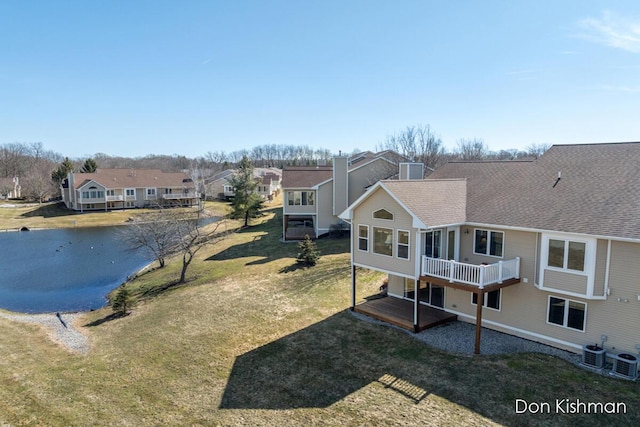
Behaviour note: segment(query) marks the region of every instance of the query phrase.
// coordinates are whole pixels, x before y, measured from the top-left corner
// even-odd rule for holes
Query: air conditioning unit
[[[599,369],[603,369],[605,365],[606,359],[606,351],[601,347],[597,345],[583,345],[582,361],[582,365],[590,368]]]
[[[638,358],[630,354],[622,353],[620,354],[611,356],[613,360],[613,367],[610,374],[614,376],[626,379],[635,380],[638,378]]]

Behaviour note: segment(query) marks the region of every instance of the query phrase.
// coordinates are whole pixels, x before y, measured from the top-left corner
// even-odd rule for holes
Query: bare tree
[[[133,251],[143,250],[153,255],[161,269],[165,266],[166,260],[174,251],[177,233],[175,224],[162,208],[158,208],[158,210],[145,216],[144,219],[127,227],[123,233],[123,239],[127,244],[128,248]]]
[[[148,250],[155,258],[162,269],[166,264],[166,259],[174,255],[182,257],[182,265],[179,283],[185,283],[187,271],[196,254],[204,247],[220,240],[225,237],[225,233],[221,232],[224,222],[223,220],[218,220],[208,225],[204,224],[201,209],[179,208],[158,208],[157,211],[146,217],[144,221],[128,226],[124,234],[124,238],[131,250]]]
[[[182,259],[182,266],[180,276],[179,283],[185,283],[187,270],[197,253],[206,246],[217,242],[223,239],[226,235],[223,230],[225,224],[223,220],[218,220],[208,225],[203,224],[202,209],[193,210],[179,209],[171,210],[171,220],[176,226],[176,242],[173,252],[177,255],[181,255]]]
[[[429,125],[417,125],[413,126],[408,126],[403,130],[388,136],[380,147],[383,150],[392,150],[408,158],[413,161],[422,162],[427,168],[434,169],[440,165],[444,160],[445,150],[441,139],[433,133]]]
[[[526,150],[529,156],[533,157],[536,159],[543,155],[550,147],[550,145],[548,144],[541,143],[537,144],[535,143],[526,147]]]
[[[457,142],[458,146],[456,153],[459,159],[464,160],[481,160],[486,158],[488,154],[488,151],[483,140],[478,138],[474,138],[472,139],[461,139]]]
[[[30,198],[37,200],[40,203],[58,193],[58,188],[52,179],[51,172],[55,167],[55,164],[51,161],[45,158],[39,158],[34,163],[30,169],[29,173],[25,175],[21,182],[22,182],[23,194]]]

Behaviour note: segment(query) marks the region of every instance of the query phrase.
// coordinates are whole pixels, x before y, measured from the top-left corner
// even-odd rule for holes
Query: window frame
[[[437,259],[442,259],[442,230],[431,230],[426,232],[425,233],[425,245],[423,253],[426,257]],[[431,254],[427,254],[427,244],[431,239],[431,246],[432,250]],[[440,245],[436,246],[434,243],[434,239],[437,233],[439,236],[438,240]],[[437,247],[438,251],[438,257],[433,256],[434,252],[433,249]],[[429,237],[430,233],[433,236]]]
[[[589,246],[587,242],[578,239],[562,238],[554,236],[550,236],[546,241],[546,255],[545,268],[563,272],[583,274],[587,274],[587,269],[588,261],[587,252]],[[583,245],[582,270],[580,270],[569,268],[570,252],[570,247],[572,243],[577,243]],[[560,241],[564,242],[563,253],[563,265],[562,267],[551,265],[549,263],[551,252],[551,241]]]
[[[134,188],[125,188],[125,196],[128,197],[136,197],[136,189]]]
[[[409,230],[400,229],[396,229],[396,243],[395,241],[396,249],[396,258],[404,260],[410,260],[411,258],[410,253],[411,255],[411,234]],[[400,233],[406,233],[407,239],[407,243],[401,243],[400,238]],[[400,256],[400,247],[406,247],[406,257]]]
[[[497,258],[504,258],[505,246],[505,233],[506,232],[480,228],[475,228],[473,236],[473,254]],[[502,234],[501,249],[501,255],[491,255],[492,242],[491,244],[492,238],[496,234]],[[487,242],[485,252],[477,252],[477,232],[487,232]]]
[[[372,218],[377,220],[390,221],[394,221],[395,216],[394,213],[384,208],[380,208],[372,212]],[[376,213],[380,212],[384,212],[383,211],[388,213],[391,217],[389,218],[378,217],[377,218]]]
[[[502,288],[487,292],[486,292],[483,299],[483,310],[484,308],[500,312],[502,307]],[[490,294],[494,292],[498,292],[497,303],[498,307],[493,307],[488,305],[489,298],[488,297],[489,293]],[[472,292],[471,299],[471,305],[477,306],[477,294],[474,292]],[[475,298],[475,303],[474,301]]]
[[[357,247],[358,251],[363,252],[369,252],[369,225],[363,224],[358,224],[358,242]],[[366,237],[362,237],[360,234],[361,227],[365,229],[366,231]],[[361,249],[360,245],[361,241],[364,241],[366,245],[366,249]]]
[[[587,312],[588,304],[584,302],[552,295],[548,295],[547,309],[546,318],[546,323],[552,325],[579,332],[586,333]],[[569,326],[569,319],[570,315],[571,303],[583,305],[582,329],[578,329],[571,326]],[[551,308],[551,304],[552,298],[564,301],[563,314],[563,323],[561,324],[554,322],[550,321]]]
[[[373,236],[373,240],[372,253],[384,256],[393,257],[394,239],[394,229],[392,228],[372,226]],[[387,239],[391,235],[391,241],[388,245],[390,253],[377,252],[377,248],[376,235],[377,230],[384,231],[382,230],[388,231]],[[386,242],[385,245],[386,247]]]

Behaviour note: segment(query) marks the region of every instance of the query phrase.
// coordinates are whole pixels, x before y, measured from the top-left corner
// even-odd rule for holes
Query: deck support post
[[[351,286],[351,311],[353,311],[355,307],[356,299],[356,266],[352,264],[352,268],[351,281],[352,281]]]
[[[414,333],[418,333],[419,331],[419,288],[420,282],[419,278],[415,280],[414,293]]]
[[[481,331],[482,311],[484,300],[484,290],[481,289],[477,294],[476,322],[475,341],[475,345],[474,354],[480,354]]]

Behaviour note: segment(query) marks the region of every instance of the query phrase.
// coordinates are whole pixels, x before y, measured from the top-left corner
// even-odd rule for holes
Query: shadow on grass
[[[611,424],[612,415],[605,413],[574,413],[570,414],[542,413],[515,414],[514,399],[542,402],[555,402],[556,398],[590,402],[624,402],[629,409],[640,405],[636,384],[599,376],[552,356],[534,353],[494,356],[456,356],[430,347],[407,337],[406,333],[391,327],[385,327],[357,319],[347,310],[236,357],[220,403],[219,409],[268,409],[327,408],[366,387],[371,389],[349,400],[350,410],[366,412],[374,409],[380,413],[379,423],[383,424],[397,419],[398,414],[392,406],[380,409],[371,407],[377,396],[392,405],[398,405],[398,397],[416,405],[433,396],[433,400],[424,407],[424,417],[415,421],[415,425],[437,424],[439,420],[446,420],[450,411],[455,425],[474,414],[484,418],[474,420],[482,425],[488,419],[499,424],[512,425],[567,425],[598,426]],[[615,415],[615,425],[639,425],[640,413],[630,411]],[[460,411],[460,407],[468,408],[469,414]]]
[[[345,331],[354,320],[347,312],[343,312],[237,357],[220,404],[222,409],[265,409],[326,408],[371,383],[377,382],[400,393],[414,403],[418,403],[432,392],[427,385],[411,383],[401,369],[392,372],[387,363],[380,359],[380,354],[361,352],[377,341],[378,333],[374,328],[359,334],[336,333],[336,331]],[[358,363],[353,363],[354,357],[358,359]]]
[[[82,326],[89,327],[95,327],[108,322],[128,316],[130,312],[125,314],[119,313],[114,312],[102,318],[86,324]]]
[[[21,217],[27,218],[36,217],[40,217],[47,218],[67,216],[72,216],[76,215],[75,212],[69,210],[65,208],[63,202],[59,202],[54,204],[44,204],[33,210],[21,214]]]

